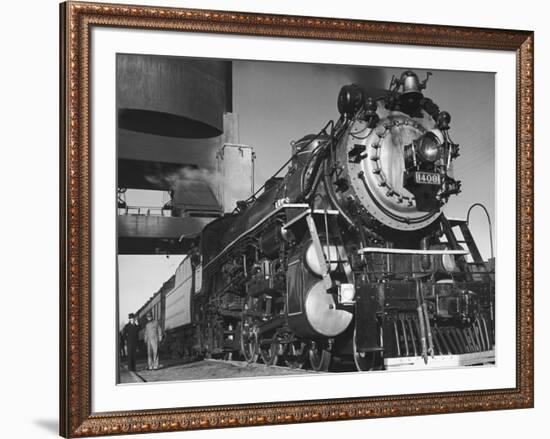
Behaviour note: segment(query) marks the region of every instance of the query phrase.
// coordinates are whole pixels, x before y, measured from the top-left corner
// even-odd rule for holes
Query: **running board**
[[[495,362],[495,350],[486,351],[452,355],[436,355],[433,357],[428,357],[428,361],[426,364],[422,356],[402,357],[397,357],[387,358],[384,360],[385,370],[419,370],[426,369],[449,368],[467,366],[486,364]]]
[[[411,249],[394,248],[376,247],[365,247],[367,248],[362,248],[356,251],[359,254],[373,253],[394,254],[399,254],[422,255],[467,255],[470,253],[465,250],[433,250]]]

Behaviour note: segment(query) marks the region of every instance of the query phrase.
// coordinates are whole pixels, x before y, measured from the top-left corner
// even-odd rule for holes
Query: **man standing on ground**
[[[136,371],[136,352],[138,343],[139,335],[139,326],[137,322],[133,313],[128,314],[129,322],[125,326],[123,331],[126,342],[127,349],[128,369],[130,371]]]
[[[160,325],[157,320],[154,320],[151,312],[147,312],[147,322],[145,329],[145,341],[147,345],[148,363],[148,370],[157,370],[159,367],[159,362],[158,349],[159,345],[162,340],[162,331]]]
[[[119,352],[120,358],[122,361],[126,360],[127,355],[126,352],[126,336],[123,327],[123,330],[119,332]]]

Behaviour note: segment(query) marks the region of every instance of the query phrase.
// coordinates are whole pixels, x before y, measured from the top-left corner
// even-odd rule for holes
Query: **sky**
[[[249,61],[234,61],[233,66],[233,112],[239,115],[239,142],[253,147],[256,154],[255,179],[257,188],[290,157],[290,142],[310,133],[317,133],[329,119],[338,119],[336,103],[339,90],[345,84],[356,83],[373,92],[378,89],[387,88],[392,75],[399,75],[408,68],[412,68],[422,80],[426,77],[426,71],[409,66],[401,68],[375,68]],[[487,208],[494,223],[495,164],[494,105],[494,74],[488,73],[431,70],[432,74],[423,93],[452,116],[450,135],[454,142],[460,144],[460,157],[454,161],[454,177],[462,181],[462,193],[451,198],[444,211],[448,217],[465,218],[468,208],[474,203],[483,203]],[[128,313],[135,311],[173,274],[182,256],[121,256],[119,260],[119,281],[120,293],[119,314],[122,322],[126,321]],[[491,256],[487,221],[481,210],[473,210],[469,225],[484,258]],[[150,194],[142,200],[143,205],[151,205],[156,194]],[[136,205],[140,201],[128,200],[129,204]]]

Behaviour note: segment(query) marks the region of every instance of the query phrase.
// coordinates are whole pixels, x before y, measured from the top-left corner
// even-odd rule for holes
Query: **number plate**
[[[415,172],[415,182],[418,184],[422,184],[441,185],[441,178],[440,174],[436,173],[424,172]]]

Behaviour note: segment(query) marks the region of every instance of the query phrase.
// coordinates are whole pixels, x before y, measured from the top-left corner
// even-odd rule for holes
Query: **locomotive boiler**
[[[235,211],[208,224],[184,264],[189,264],[189,327],[186,337],[193,336],[196,350],[206,356],[243,358],[247,361],[328,370],[336,365],[353,364],[359,370],[483,364],[494,362],[494,276],[486,267],[465,221],[447,218],[442,211],[449,198],[460,193],[460,182],[453,177],[453,163],[459,155],[459,146],[450,139],[451,116],[423,93],[429,77],[421,81],[414,72],[408,70],[393,80],[383,96],[368,96],[358,85],[343,86],[337,100],[339,119],[327,123],[320,131],[293,142],[291,158],[283,167],[287,174],[271,178],[252,198],[238,202]]]

